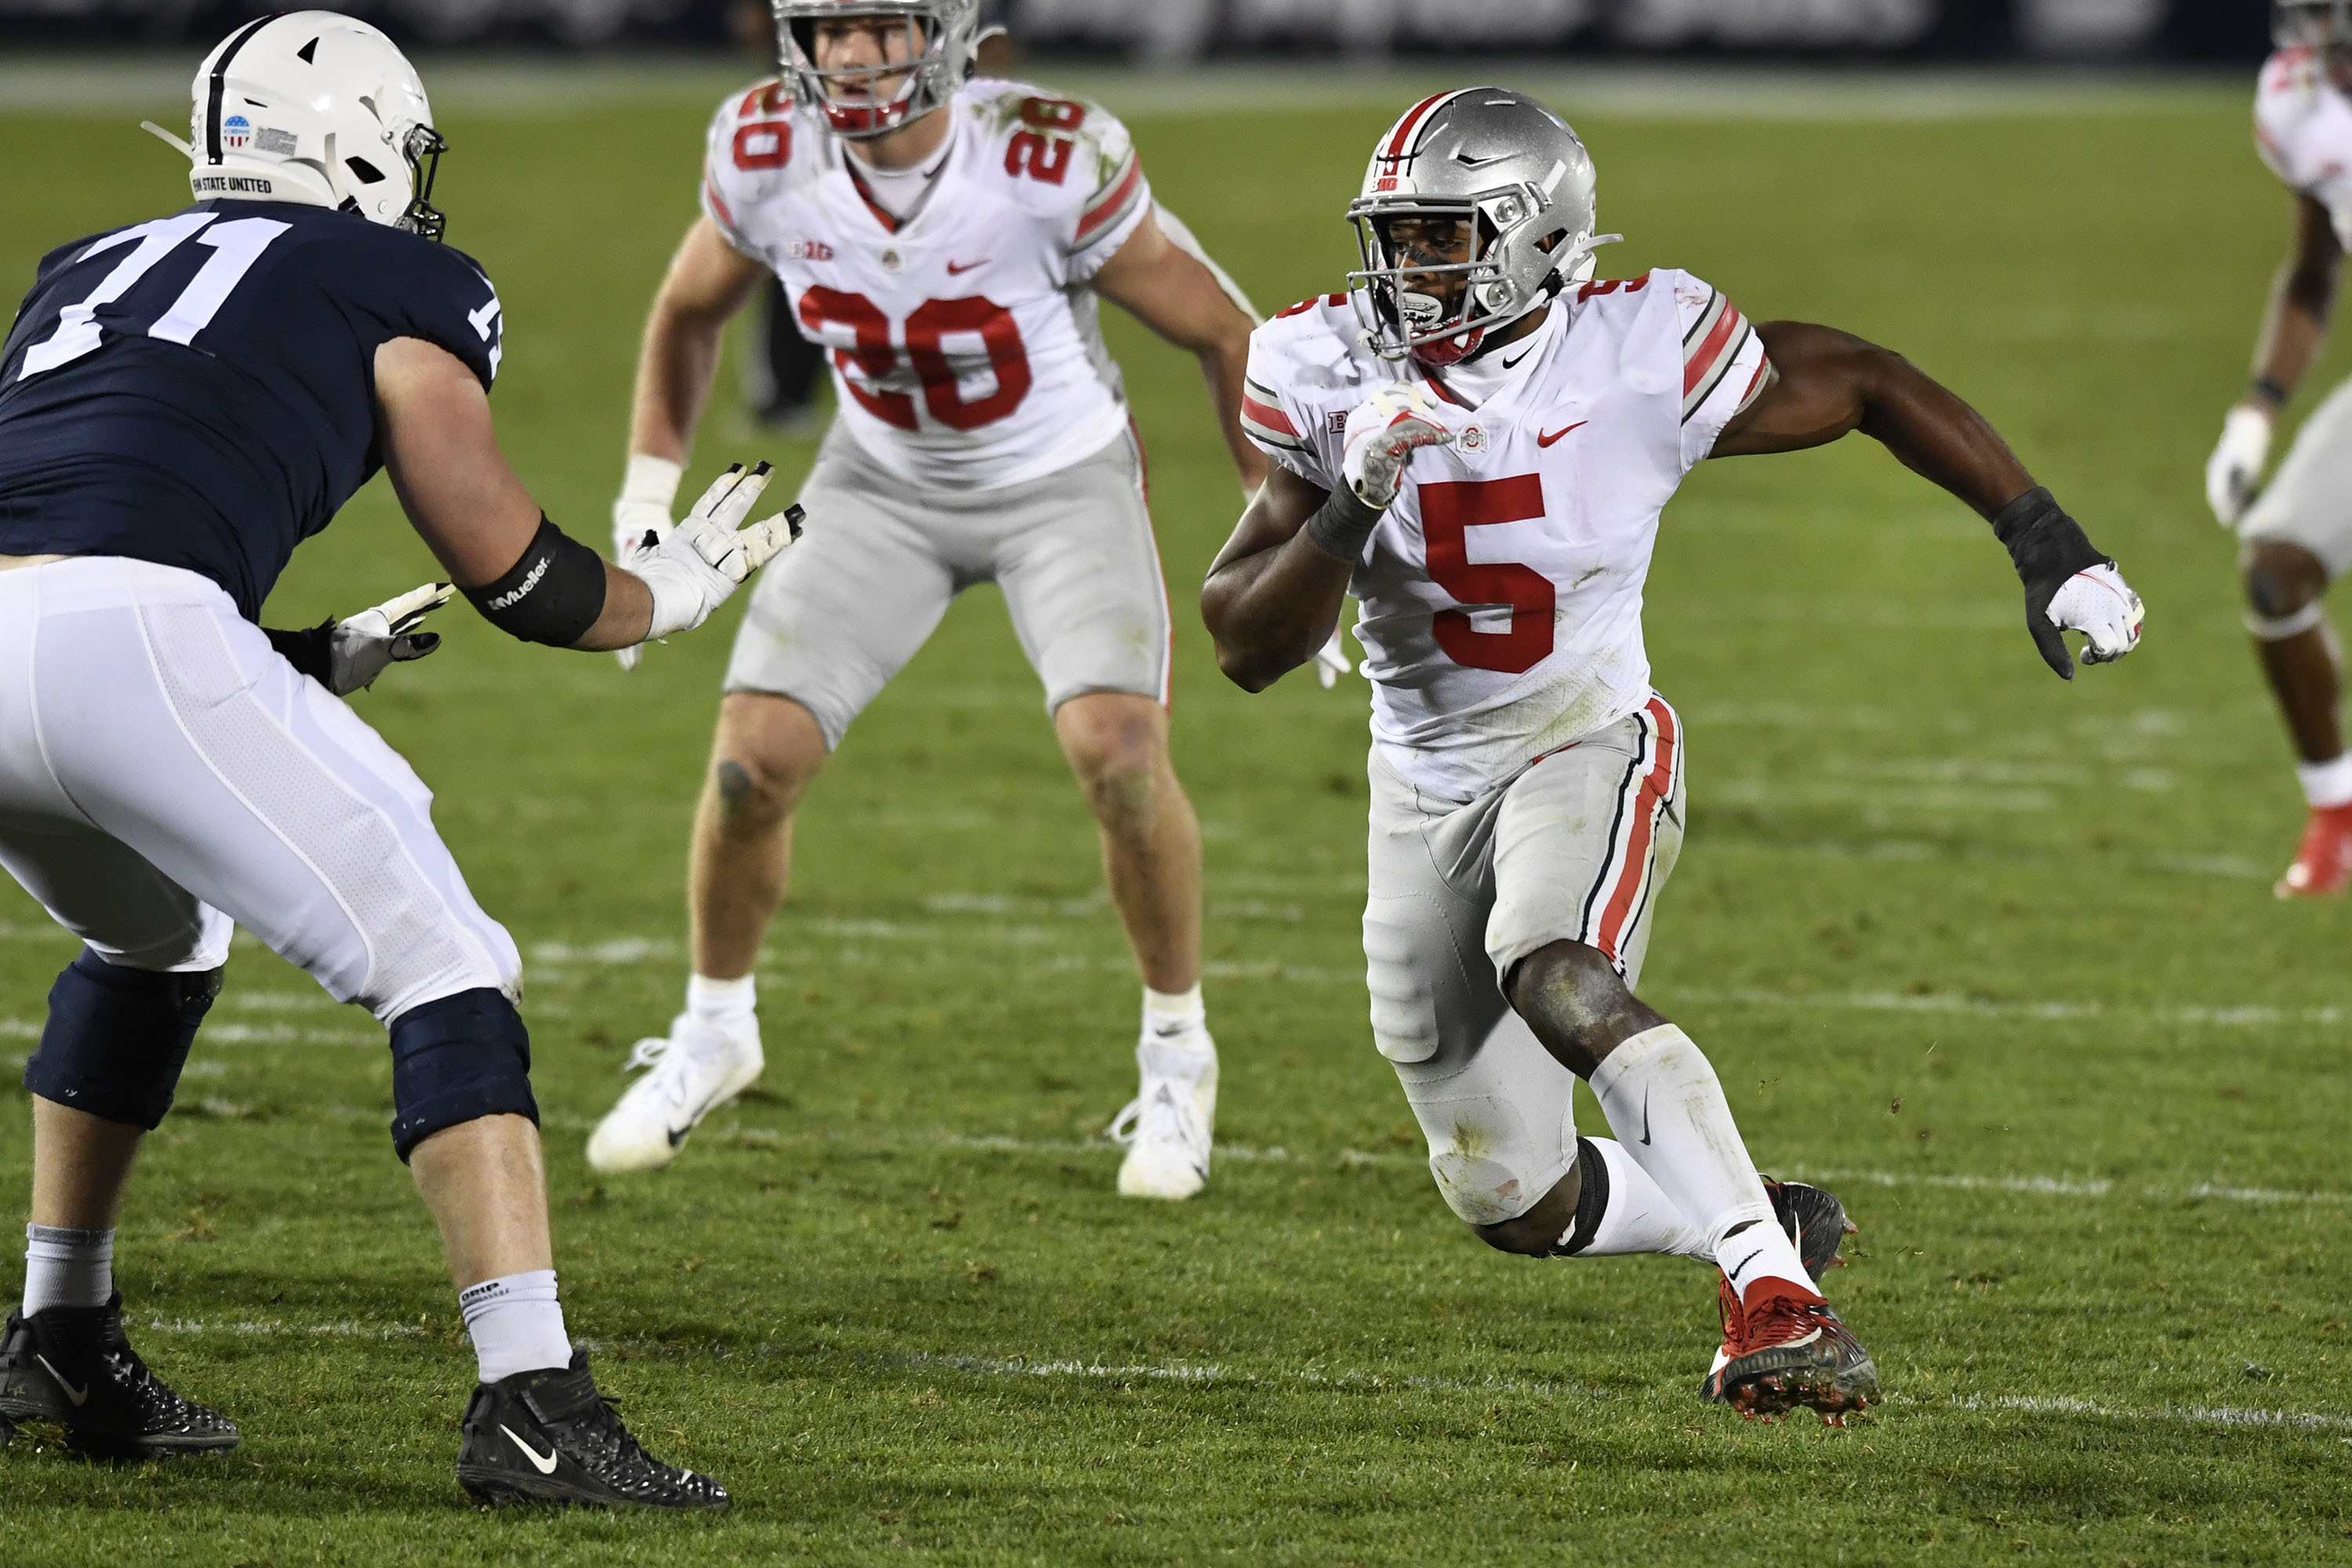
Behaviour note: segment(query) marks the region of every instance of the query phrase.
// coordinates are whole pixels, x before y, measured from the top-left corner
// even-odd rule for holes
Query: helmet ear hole
[[[354,156],[345,159],[345,165],[366,185],[380,183],[387,176],[363,158]]]

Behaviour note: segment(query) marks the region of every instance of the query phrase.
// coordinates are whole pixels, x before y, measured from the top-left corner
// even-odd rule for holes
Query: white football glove
[[[2225,527],[2234,527],[2257,493],[2274,427],[2274,415],[2250,403],[2233,406],[2226,416],[2222,435],[2206,467],[2207,500],[2218,521]]]
[[[625,564],[638,549],[657,543],[670,532],[676,495],[684,470],[681,465],[650,455],[632,454],[627,462],[623,489],[612,506],[614,562]],[[624,671],[634,669],[642,656],[642,644],[614,651]]]
[[[416,630],[427,615],[448,603],[456,592],[448,583],[428,584],[326,626],[329,675],[325,683],[335,695],[344,696],[368,688],[392,663],[412,661],[434,653],[441,642],[437,634]]]
[[[1335,626],[1330,637],[1315,657],[1317,679],[1321,688],[1327,690],[1333,689],[1339,679],[1351,673],[1353,666],[1341,640],[1341,630]]]
[[[732,466],[714,482],[680,522],[656,543],[639,546],[621,565],[647,584],[655,602],[646,641],[658,640],[701,624],[751,575],[799,536],[803,512],[797,505],[754,524],[742,521],[770,482],[771,466],[764,461],[747,473],[740,464]]]
[[[2141,637],[2144,611],[2140,598],[2113,564],[2100,563],[2076,573],[2058,589],[2044,614],[2058,631],[2080,631],[2087,639],[2079,658],[2084,666],[2118,660],[2136,647]]]
[[[1342,478],[1363,505],[1384,510],[1393,503],[1412,453],[1421,447],[1453,444],[1457,434],[1442,424],[1444,405],[1417,381],[1385,385],[1350,413],[1345,424]]]

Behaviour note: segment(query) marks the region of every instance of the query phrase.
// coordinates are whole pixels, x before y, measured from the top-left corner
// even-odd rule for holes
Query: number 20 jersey
[[[863,449],[887,470],[928,486],[988,489],[1026,482],[1065,468],[1107,446],[1128,423],[1121,380],[1101,340],[1090,279],[1142,223],[1151,205],[1149,187],[1123,125],[1099,109],[1011,82],[982,79],[965,84],[950,101],[950,146],[925,197],[902,222],[872,203],[841,142],[813,111],[784,100],[772,82],[736,96],[721,107],[711,127],[702,197],[704,211],[735,249],[777,275],[804,335],[831,351],[840,415]]]
[[[489,387],[503,350],[499,300],[481,269],[460,251],[352,215],[289,203],[219,200],[65,246],[44,258],[0,353],[0,554],[77,553],[122,556],[194,571],[218,583],[252,619],[299,542],[321,530],[382,464],[373,402],[375,350],[393,338],[418,338],[451,353]]]
[[[1765,386],[1767,364],[1760,339],[1724,296],[1688,274],[1661,268],[1631,280],[1591,283],[1554,302],[1546,322],[1526,340],[1490,352],[1473,381],[1504,378],[1475,408],[1436,384],[1455,443],[1413,453],[1398,499],[1376,528],[1350,579],[1373,696],[1370,730],[1381,755],[1408,781],[1439,798],[1465,803],[1507,782],[1530,762],[1639,710],[1651,693],[1642,629],[1643,591],[1663,507],[1733,415]],[[1242,425],[1268,455],[1323,489],[1339,486],[1347,415],[1379,388],[1412,374],[1363,347],[1349,301],[1337,294],[1294,308],[1259,328],[1253,340]]]

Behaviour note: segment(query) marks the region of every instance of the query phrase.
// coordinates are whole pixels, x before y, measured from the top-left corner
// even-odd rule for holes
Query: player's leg
[[[1136,956],[1143,985],[1138,1095],[1113,1122],[1113,1135],[1129,1145],[1117,1181],[1120,1194],[1182,1200],[1206,1184],[1212,1155],[1219,1066],[1200,987],[1201,856],[1198,822],[1170,761],[1167,711],[1172,625],[1143,488],[1139,448],[1124,435],[1087,459],[1036,483],[975,499],[967,525],[990,539],[995,571],[1017,633],[1044,685],[1057,736],[1098,826],[1106,880]]]
[[[1369,887],[1363,931],[1373,1041],[1395,1071],[1428,1145],[1431,1173],[1446,1205],[1492,1247],[1531,1257],[1593,1257],[1649,1252],[1700,1257],[1703,1239],[1614,1141],[1579,1138],[1573,1120],[1574,1076],[1547,1053],[1507,1003],[1483,946],[1494,899],[1493,834],[1504,791],[1462,805],[1424,796],[1374,754],[1370,761]]]
[[[134,853],[155,876],[199,903],[205,940],[226,947],[226,914],[342,999],[364,1004],[391,1031],[395,1153],[415,1165],[419,1188],[445,1237],[479,1372],[460,1478],[479,1495],[677,1507],[724,1505],[714,1483],[651,1461],[599,1401],[565,1331],[549,1252],[527,1035],[512,1000],[520,967],[511,939],[479,909],[429,820],[430,795],[405,763],[341,702],[291,669],[216,589],[188,574],[111,560],[52,566],[33,605],[36,677],[25,682],[44,761],[83,826]],[[37,1093],[133,1125],[160,1118],[196,1022],[160,1007],[152,986],[88,970],[95,951],[60,977],[42,1048],[26,1073]],[[32,890],[93,946],[152,940],[142,925],[100,931],[68,895],[92,879],[55,878]],[[488,1409],[543,1446],[530,1465],[499,1447],[475,1417]],[[150,1100],[118,1111],[89,1099],[143,1090]],[[129,1069],[144,1050],[146,1083]],[[219,962],[212,949],[184,964]]]
[[[1587,1079],[1622,1148],[1691,1224],[1727,1279],[1727,1350],[1706,1391],[1755,1415],[1805,1403],[1832,1415],[1877,1397],[1874,1367],[1822,1300],[1815,1278],[1751,1162],[1712,1066],[1687,1035],[1634,995],[1656,900],[1678,857],[1684,816],[1680,719],[1654,697],[1642,712],[1532,766],[1505,793],[1495,830],[1496,905],[1485,932],[1486,952],[1516,1012],[1560,1065]],[[1562,830],[1564,824],[1602,825],[1601,832]]]
[[[591,1133],[587,1158],[597,1170],[614,1173],[655,1169],[672,1162],[697,1122],[755,1081],[765,1065],[756,1007],[756,962],[769,923],[788,889],[793,815],[800,798],[856,718],[929,637],[957,590],[959,581],[930,539],[924,496],[874,465],[836,426],[800,496],[809,519],[803,538],[756,580],[729,667],[709,772],[698,805],[688,857],[692,965],[684,1005],[666,1036],[638,1040],[626,1066],[646,1069]]]
[[[2274,889],[2283,897],[2337,894],[2352,882],[2352,758],[2346,754],[2339,710],[2342,681],[2340,647],[2322,605],[2328,583],[2352,563],[2352,382],[2333,392],[2305,421],[2285,459],[2242,521],[2241,568],[2247,601],[2245,622],[2297,753],[2296,772],[2311,811],[2294,861]]]

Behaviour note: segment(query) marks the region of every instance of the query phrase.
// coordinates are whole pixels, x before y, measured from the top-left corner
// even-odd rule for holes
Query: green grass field
[[[470,1562],[1165,1563],[2282,1562],[2352,1559],[2347,908],[2273,901],[2302,806],[2233,607],[2232,545],[2203,512],[2199,478],[2286,227],[2233,87],[2177,89],[2097,112],[1881,121],[1578,116],[1599,163],[1609,271],[1687,266],[1759,316],[1822,319],[1897,346],[1983,407],[2147,596],[2147,642],[2129,663],[2063,686],[2032,656],[2008,562],[1978,521],[1860,438],[1820,454],[1706,466],[1668,511],[1649,600],[1656,681],[1689,721],[1693,821],[1644,986],[1713,1056],[1759,1163],[1841,1190],[1864,1228],[1832,1295],[1880,1360],[1889,1403],[1849,1429],[1747,1426],[1694,1397],[1716,1335],[1709,1275],[1672,1259],[1539,1264],[1487,1251],[1439,1202],[1400,1090],[1370,1043],[1360,968],[1363,690],[1294,678],[1252,700],[1219,679],[1190,596],[1237,504],[1190,361],[1111,323],[1152,455],[1157,519],[1179,611],[1176,746],[1208,835],[1210,1004],[1225,1065],[1221,1163],[1203,1197],[1174,1208],[1120,1202],[1099,1130],[1131,1091],[1135,983],[1095,868],[1092,833],[993,591],[974,591],[855,731],[803,811],[795,893],[761,963],[769,1074],[656,1179],[596,1182],[581,1156],[633,1039],[665,1025],[682,984],[682,847],[734,613],[621,676],[610,660],[523,648],[456,611],[443,654],[356,700],[439,793],[437,818],[482,900],[523,945],[567,1310],[631,1421],[665,1457],[719,1474],[739,1501],[722,1521],[488,1516],[466,1510],[450,1468],[471,1363],[429,1225],[387,1146],[391,1073],[380,1029],[256,947],[241,946],[169,1123],[150,1142],[118,1253],[135,1340],[171,1382],[236,1417],[247,1441],[224,1459],[107,1469],[24,1439],[0,1458],[0,1560],[11,1564]],[[706,99],[685,92],[516,114],[446,111],[449,237],[488,266],[508,304],[509,353],[497,405],[510,454],[557,519],[601,540],[643,307],[692,207]],[[1392,102],[1303,111],[1135,118],[1156,187],[1267,308],[1337,285],[1352,247],[1339,216]],[[126,114],[0,117],[10,155],[0,276],[23,281],[51,244],[180,205],[185,185]],[[379,484],[302,555],[272,605],[278,625],[370,604],[433,570]],[[50,975],[74,951],[14,889],[0,895],[0,1060],[30,1050]],[[797,474],[813,448],[744,437],[728,378],[697,468],[766,454]],[[25,1190],[28,1122],[12,1068],[0,1109],[0,1193]]]

